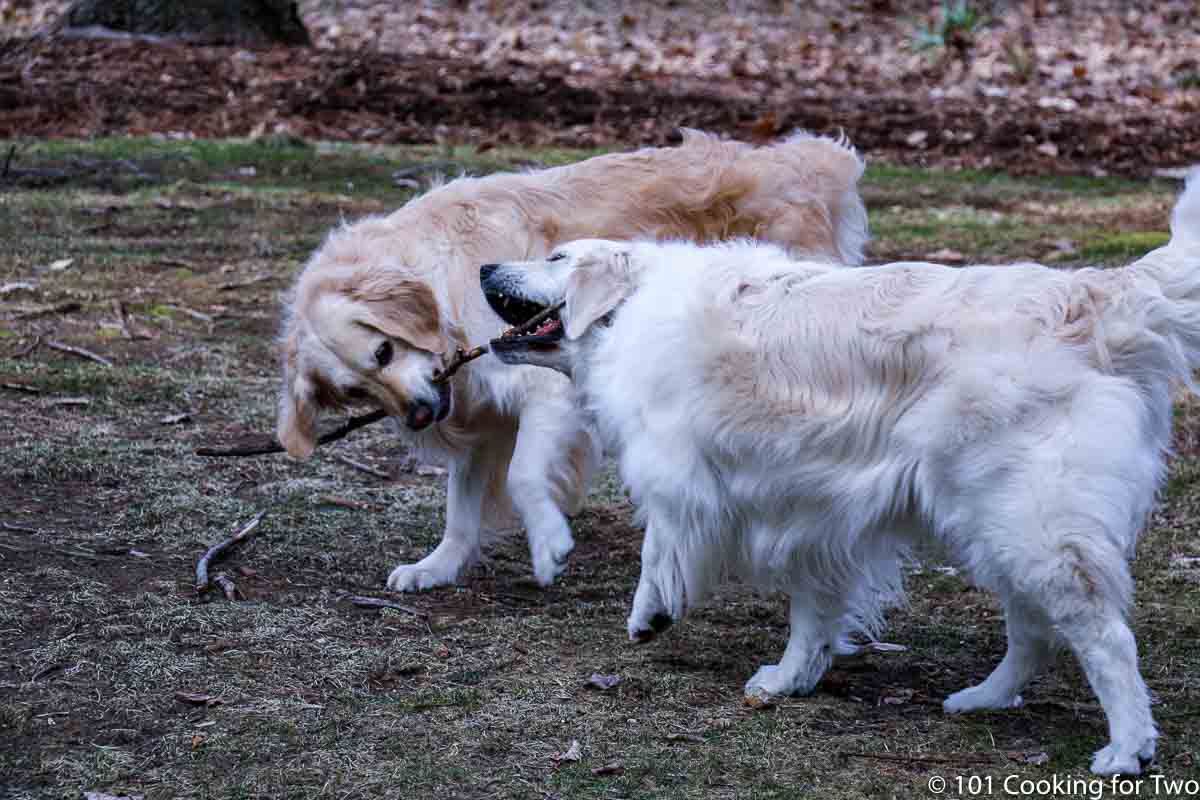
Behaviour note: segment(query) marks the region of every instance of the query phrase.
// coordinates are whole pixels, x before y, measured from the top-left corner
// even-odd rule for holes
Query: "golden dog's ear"
[[[389,270],[370,271],[348,289],[351,298],[364,304],[369,313],[372,325],[389,336],[401,339],[419,349],[434,353],[444,353],[451,348],[441,330],[439,309],[433,292],[427,284],[400,276]]]
[[[565,299],[566,303],[564,324],[566,338],[577,339],[601,317],[613,310],[633,289],[629,274],[629,253],[619,252],[612,254],[602,262],[589,264],[584,268],[573,271],[568,279]]]
[[[318,409],[316,404],[314,387],[301,376],[293,376],[292,380],[286,381],[281,395],[276,435],[280,443],[292,458],[304,459],[310,456],[317,446],[316,422]]]
[[[299,338],[294,329],[285,339],[283,357],[283,384],[280,399],[276,436],[290,456],[299,459],[307,458],[316,447],[316,422],[318,411],[316,388],[299,370]]]

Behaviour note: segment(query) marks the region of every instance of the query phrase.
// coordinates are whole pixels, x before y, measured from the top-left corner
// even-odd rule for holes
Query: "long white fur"
[[[1063,271],[1030,264],[956,269],[914,262],[850,270],[791,260],[778,248],[745,242],[711,247],[584,241],[557,248],[562,260],[502,267],[514,293],[544,302],[569,295],[585,273],[628,287],[605,319],[562,346],[584,400],[619,459],[621,473],[647,526],[641,576],[629,622],[630,636],[642,640],[704,599],[723,576],[733,573],[757,586],[791,593],[791,637],[780,664],[763,666],[745,686],[748,697],[811,691],[849,628],[877,632],[883,606],[899,592],[898,557],[919,536],[942,542],[975,583],[998,593],[1006,609],[1009,651],[990,678],[945,700],[947,713],[1018,705],[1021,690],[1061,645],[1076,654],[1108,717],[1111,741],[1092,760],[1095,773],[1136,773],[1155,750],[1156,732],[1127,617],[1134,587],[1127,562],[1161,485],[1170,436],[1173,387],[1192,384],[1192,370],[1200,364],[1200,177],[1193,177],[1173,213],[1171,242],[1124,269]]]

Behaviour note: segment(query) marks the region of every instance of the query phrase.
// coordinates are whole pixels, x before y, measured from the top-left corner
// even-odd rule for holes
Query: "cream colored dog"
[[[574,165],[533,172],[458,179],[414,200],[390,216],[372,217],[333,231],[295,283],[283,332],[283,379],[277,435],[292,456],[303,459],[314,450],[318,412],[359,404],[380,406],[402,423],[412,444],[448,466],[446,528],[440,546],[416,564],[396,566],[386,583],[403,592],[451,583],[480,557],[481,531],[511,527],[514,506],[528,533],[535,576],[545,586],[559,575],[574,544],[565,514],[577,509],[600,454],[592,432],[575,407],[569,380],[542,369],[511,370],[489,357],[475,362],[441,388],[429,380],[456,347],[488,340],[504,328],[479,291],[478,268],[485,261],[538,258],[559,243],[584,236],[678,238],[702,242],[746,235],[774,242],[797,252],[848,263],[860,263],[867,219],[856,189],[862,162],[844,142],[800,134],[761,149],[689,131],[681,146],[596,157]]]
[[[703,599],[725,573],[791,595],[789,642],[779,664],[763,665],[744,687],[751,700],[812,690],[851,631],[877,632],[883,605],[900,592],[899,556],[914,541],[929,536],[941,543],[977,584],[998,593],[1005,607],[1009,652],[987,680],[948,697],[947,713],[1019,706],[1021,691],[1063,645],[1077,657],[1108,718],[1111,742],[1091,762],[1095,773],[1136,773],[1155,753],[1156,731],[1127,616],[1134,591],[1128,562],[1165,472],[1175,384],[1195,387],[1193,370],[1200,366],[1200,176],[1197,172],[1175,209],[1170,243],[1122,270],[1061,271],[1031,264],[958,268],[904,263],[850,270],[790,259],[776,247],[748,242],[713,246],[582,241],[559,246],[546,260],[485,266],[480,273],[487,298],[515,324],[514,297],[524,310],[566,305],[534,334],[496,339],[491,350],[506,363],[547,366],[570,373],[606,441],[619,453],[621,472],[646,523],[641,572],[629,622],[630,637],[646,641]]]

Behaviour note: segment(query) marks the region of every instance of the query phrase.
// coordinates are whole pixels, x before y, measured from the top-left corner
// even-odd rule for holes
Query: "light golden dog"
[[[479,291],[479,266],[486,261],[517,261],[543,257],[557,244],[582,237],[680,239],[701,242],[748,236],[776,243],[798,254],[857,265],[866,239],[866,215],[856,189],[863,162],[845,142],[802,134],[759,148],[688,131],[681,146],[601,156],[577,164],[532,172],[455,180],[415,199],[389,216],[371,217],[333,231],[299,276],[291,297],[282,339],[283,378],[277,435],[292,457],[306,458],[316,446],[316,423],[319,411],[370,403],[401,421],[414,446],[448,466],[446,528],[439,547],[416,564],[396,566],[386,583],[402,592],[451,583],[480,558],[481,534],[513,526],[514,508],[527,531],[536,579],[546,586],[561,573],[574,543],[565,515],[577,509],[601,454],[593,430],[576,407],[568,379],[543,369],[505,367],[490,356],[475,362],[443,386],[430,381],[456,347],[493,338],[505,327]]]

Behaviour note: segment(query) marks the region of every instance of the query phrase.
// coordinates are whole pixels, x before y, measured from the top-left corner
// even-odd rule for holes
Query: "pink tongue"
[[[534,332],[535,335],[543,335],[551,332],[557,329],[561,324],[559,320],[555,319],[547,319]]]

